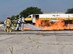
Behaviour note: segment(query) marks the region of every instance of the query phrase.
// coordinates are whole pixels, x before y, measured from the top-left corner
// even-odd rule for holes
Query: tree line
[[[29,7],[20,12],[19,15],[14,16],[11,16],[11,20],[15,20],[13,19],[20,17],[18,16],[20,15],[22,17],[26,18],[28,15],[33,14],[43,14],[43,12],[40,8],[36,7]],[[68,10],[64,13],[73,14],[73,8],[69,8],[71,9],[66,9]]]

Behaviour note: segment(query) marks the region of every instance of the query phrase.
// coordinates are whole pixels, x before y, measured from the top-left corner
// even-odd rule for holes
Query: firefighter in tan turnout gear
[[[10,17],[7,17],[6,22],[6,32],[11,32],[11,22]]]

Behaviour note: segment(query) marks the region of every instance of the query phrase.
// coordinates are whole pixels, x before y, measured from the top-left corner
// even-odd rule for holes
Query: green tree
[[[17,18],[19,18],[19,15],[14,16]]]
[[[71,13],[69,14],[73,13],[73,8],[69,8],[71,9],[67,9],[66,13]]]
[[[19,15],[13,16],[15,15],[11,16],[11,20],[15,20],[14,19],[19,17]]]
[[[26,17],[31,14],[42,14],[43,13],[40,8],[36,7],[29,7],[27,8],[21,12],[20,13],[21,16]]]
[[[14,20],[15,18],[15,16],[11,16],[11,20]]]

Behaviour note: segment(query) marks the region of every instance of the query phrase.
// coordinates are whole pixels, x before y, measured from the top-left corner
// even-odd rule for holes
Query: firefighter
[[[7,17],[6,22],[6,32],[11,32],[11,22],[10,17]]]
[[[6,31],[6,19],[4,22],[4,31]]]
[[[24,17],[22,17],[21,20],[21,29],[23,32],[24,26]]]
[[[23,31],[24,25],[24,17],[19,17],[17,21],[17,23],[16,30],[19,31]]]

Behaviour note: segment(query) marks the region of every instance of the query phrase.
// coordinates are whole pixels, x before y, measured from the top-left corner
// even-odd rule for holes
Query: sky
[[[6,18],[6,17],[19,14],[20,12],[28,7],[32,7],[30,6],[34,7],[37,7],[41,9],[44,13],[55,12],[66,12],[67,9],[72,8],[73,8],[73,0],[0,0],[0,21],[3,20],[7,19]]]

